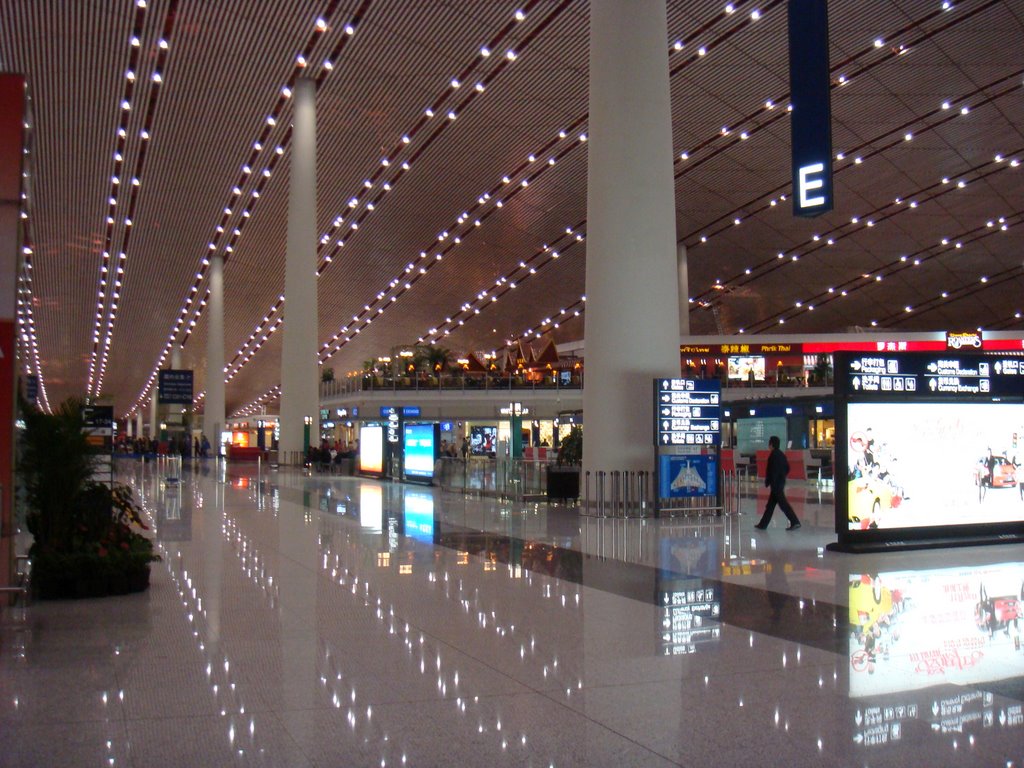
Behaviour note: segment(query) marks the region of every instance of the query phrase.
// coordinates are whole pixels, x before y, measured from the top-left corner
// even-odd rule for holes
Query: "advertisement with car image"
[[[850,531],[935,526],[948,526],[1024,521],[1024,491],[1018,478],[1019,461],[1024,460],[1024,449],[1018,457],[1017,438],[1024,423],[1024,404],[1003,402],[911,403],[847,403],[847,522]]]

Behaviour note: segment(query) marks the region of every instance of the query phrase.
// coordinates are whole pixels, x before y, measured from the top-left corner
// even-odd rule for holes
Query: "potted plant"
[[[548,467],[547,478],[547,498],[575,499],[579,497],[580,469],[582,463],[583,441],[582,428],[578,425],[572,427],[569,434],[560,441],[556,465]]]
[[[139,532],[145,528],[130,488],[122,484],[107,485],[93,480],[96,458],[84,432],[80,401],[68,399],[52,414],[45,414],[24,403],[20,406],[25,425],[18,474],[24,485],[27,508],[26,523],[35,540],[29,552],[32,563],[31,583],[35,597],[42,598],[90,597],[139,591],[148,587],[150,563],[160,558],[154,553],[152,541]]]

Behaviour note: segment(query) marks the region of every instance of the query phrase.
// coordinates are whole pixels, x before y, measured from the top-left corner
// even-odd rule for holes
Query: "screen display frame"
[[[1021,518],[1010,521],[985,521],[934,525],[890,526],[851,530],[850,516],[851,448],[850,406],[870,404],[912,407],[917,404],[945,405],[954,408],[959,404],[997,408],[1009,405],[1024,407],[1024,378],[1000,382],[1000,395],[937,393],[922,385],[913,391],[864,392],[856,388],[854,377],[846,375],[863,353],[837,352],[835,356],[835,424],[836,430],[834,474],[835,486],[835,530],[840,540],[828,548],[840,551],[917,548],[927,546],[950,546],[1024,540],[1024,504],[1021,504]],[[918,373],[924,370],[933,358],[958,359],[969,364],[980,361],[994,363],[999,356],[985,355],[926,353],[878,354],[882,357],[894,359],[902,365],[901,369]],[[1010,493],[1009,490],[993,489],[993,493]],[[941,443],[937,443],[936,454],[941,455]]]
[[[498,429],[497,425],[472,425],[470,428],[470,453],[474,456],[494,457],[496,454],[498,438]],[[490,450],[486,450],[489,444]],[[490,439],[488,443],[488,435]]]
[[[403,479],[410,482],[432,483],[434,475],[434,465],[439,455],[440,433],[440,425],[436,423],[405,423],[403,427]]]

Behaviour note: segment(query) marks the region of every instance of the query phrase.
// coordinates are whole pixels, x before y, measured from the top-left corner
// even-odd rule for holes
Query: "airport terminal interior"
[[[1024,1],[1004,0],[0,0],[0,766],[536,766],[1024,767],[1024,175]],[[145,537],[90,540],[76,551],[47,550],[29,437],[58,413],[81,419],[72,439],[103,453],[102,526],[91,518],[64,531],[78,545],[97,529]],[[797,528],[778,509],[764,531],[770,436],[781,436]],[[133,593],[93,597],[92,586],[120,585],[108,563],[138,545],[159,555]],[[47,599],[44,563],[59,557],[92,576],[68,587],[80,599]],[[818,40],[819,90],[807,99],[802,78],[810,38]],[[794,127],[829,103],[814,143]],[[801,34],[799,8],[828,11]],[[141,511],[136,524],[116,494],[129,492]]]
[[[759,483],[744,484],[739,514],[655,519],[592,517],[560,504],[507,502],[485,496],[297,470],[242,471],[206,460],[185,468],[180,486],[166,482],[167,466],[125,460],[119,470],[152,515],[160,555],[147,593],[99,600],[43,602],[4,613],[0,702],[5,765],[622,766],[766,765],[805,766],[1018,766],[1024,758],[1024,660],[1018,616],[1003,614],[987,625],[981,618],[983,600],[1017,602],[1024,579],[1024,545],[1009,545],[858,555],[824,551],[835,538],[831,491],[815,482],[793,482],[788,493],[804,527],[788,533],[779,514],[766,532],[753,530],[767,493]]]

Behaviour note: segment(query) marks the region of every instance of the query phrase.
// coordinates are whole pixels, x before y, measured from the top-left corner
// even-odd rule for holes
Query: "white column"
[[[678,296],[679,306],[679,332],[681,337],[690,336],[689,307],[688,269],[687,250],[686,245],[680,241],[677,245],[677,268],[679,292]]]
[[[293,90],[293,125],[290,157],[289,200],[281,371],[281,426],[280,449],[285,452],[303,450],[304,418],[312,417],[311,442],[317,442],[319,410],[317,341],[318,335],[317,293],[316,164],[316,119],[315,106],[316,86],[313,80],[302,78],[297,81]]]
[[[220,456],[220,436],[225,420],[224,351],[224,285],[223,276],[224,260],[222,254],[216,253],[210,256],[209,286],[210,294],[206,308],[207,322],[207,345],[206,392],[204,403],[203,432],[211,444],[212,455]]]
[[[172,347],[171,358],[171,368],[174,370],[181,370],[181,362],[182,348],[180,344],[175,343]]]
[[[136,414],[136,426],[135,433],[136,437],[142,437],[144,432],[143,427],[144,422],[143,409],[141,404]]]
[[[155,385],[151,395],[150,406],[150,439],[159,439],[158,397],[158,393]]]
[[[588,471],[653,469],[653,378],[679,375],[679,318],[672,141],[665,0],[592,0],[590,26],[590,78],[588,164],[585,354],[586,378],[584,393],[584,466]]]

